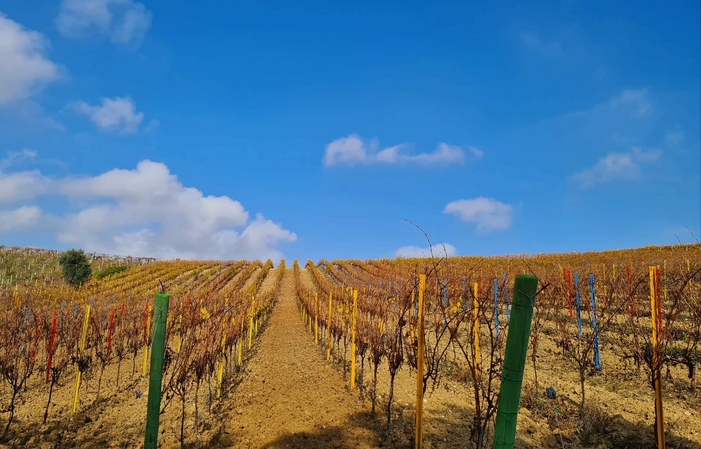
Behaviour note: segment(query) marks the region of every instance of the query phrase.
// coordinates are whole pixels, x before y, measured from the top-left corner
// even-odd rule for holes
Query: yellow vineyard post
[[[327,361],[331,360],[331,352],[332,334],[331,330],[332,316],[332,294],[333,293],[329,292],[328,314],[327,331],[328,336],[327,353]]]
[[[253,326],[253,319],[252,315],[249,319],[248,339],[248,350],[251,350],[252,346]]]
[[[419,449],[422,447],[423,429],[423,385],[424,363],[424,296],[426,281],[426,275],[422,273],[419,277],[418,309],[417,311],[417,341],[418,345],[417,356],[417,375],[416,398],[416,413],[415,436],[415,449]]]
[[[221,391],[223,380],[225,364],[226,337],[227,321],[224,321],[222,332],[221,355],[217,381],[217,398],[221,398]]]
[[[351,366],[350,389],[352,392],[355,388],[356,372],[356,357],[357,347],[356,340],[357,334],[356,330],[357,324],[357,306],[358,290],[353,290],[353,300],[352,321],[351,340],[352,338],[351,347]]]
[[[413,306],[414,302],[414,290],[412,290],[411,293],[411,303]],[[416,318],[417,311],[418,310],[414,309],[414,318]]]
[[[218,372],[217,398],[221,398],[221,391],[223,379],[224,370],[225,362],[225,350],[226,336],[222,336],[222,351],[219,368]]]
[[[250,310],[249,315],[249,319],[248,340],[248,350],[250,351],[252,347],[253,327],[254,323],[253,322],[253,316],[255,308],[255,296],[253,296]]]
[[[655,394],[655,418],[656,422],[655,429],[658,449],[665,449],[666,444],[665,441],[662,398],[661,379],[661,375],[659,363],[659,333],[657,327],[658,315],[658,311],[656,295],[656,274],[655,267],[649,267],[650,282],[651,318],[653,356],[653,374]]]
[[[81,356],[84,353],[86,344],[87,337],[87,333],[89,325],[90,305],[87,305],[85,314],[83,327],[81,337],[79,344],[79,348]],[[76,382],[75,385],[73,401],[73,412],[77,411],[79,395],[79,391],[81,382],[81,372],[79,368],[77,368]]]
[[[479,330],[480,326],[479,321],[479,304],[478,300],[479,288],[479,284],[474,282],[473,289],[474,296],[473,303],[473,311],[474,315],[473,320],[473,340],[475,372],[475,378],[479,375],[480,371],[480,361]]]
[[[315,324],[315,344],[317,344],[318,346],[319,340],[319,328],[318,321],[319,307],[319,303],[318,292],[315,292],[315,318],[314,316]]]

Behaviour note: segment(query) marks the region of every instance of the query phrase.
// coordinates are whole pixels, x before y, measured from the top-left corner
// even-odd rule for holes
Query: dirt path
[[[245,448],[378,448],[378,438],[372,430],[372,425],[362,404],[357,403],[352,394],[348,392],[340,374],[327,365],[314,343],[312,335],[305,331],[297,306],[293,271],[288,269],[282,281],[281,295],[267,327],[258,344],[257,353],[248,366],[245,378],[237,389],[233,399],[233,411],[223,418],[224,428],[219,442],[230,447]]]

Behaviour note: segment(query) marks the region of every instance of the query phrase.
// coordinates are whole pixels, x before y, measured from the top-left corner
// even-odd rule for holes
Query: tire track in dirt
[[[348,392],[340,374],[327,365],[315,345],[312,336],[306,332],[298,310],[293,270],[289,269],[284,275],[278,304],[270,316],[269,323],[259,341],[256,355],[247,366],[244,379],[234,394],[232,411],[223,418],[224,424],[218,443],[223,447],[254,448],[377,448],[379,441],[365,407],[356,401],[352,394]]]

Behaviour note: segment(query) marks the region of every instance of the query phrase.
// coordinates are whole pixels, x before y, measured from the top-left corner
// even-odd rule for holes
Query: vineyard
[[[233,387],[233,380],[245,361],[273,306],[284,265],[273,268],[272,262],[164,262],[136,263],[127,269],[99,280],[94,279],[77,289],[63,285],[44,267],[53,264],[44,252],[32,263],[26,262],[27,252],[21,252],[23,265],[39,267],[39,276],[4,288],[1,293],[0,332],[0,375],[3,383],[2,408],[7,418],[2,435],[4,441],[35,448],[40,434],[49,434],[43,440],[58,447],[135,447],[143,437],[143,416],[133,416],[135,429],[124,430],[125,416],[113,415],[112,429],[101,424],[102,433],[90,436],[90,445],[77,430],[130,397],[138,399],[144,394],[152,335],[151,330],[159,312],[152,302],[155,292],[166,289],[171,295],[166,332],[167,346],[164,361],[161,411],[165,421],[172,420],[176,429],[173,439],[183,442],[199,432],[206,424],[199,422],[201,416],[211,416]],[[194,418],[191,428],[185,426],[187,416]]]
[[[413,447],[419,439],[425,447],[492,447],[506,345],[517,292],[513,284],[519,273],[537,277],[537,293],[528,298],[532,309],[515,447],[658,447],[661,433],[669,447],[701,448],[701,400],[696,370],[701,360],[701,245],[678,245],[596,253],[525,256],[428,258],[422,259],[307,261],[304,266],[254,262],[163,261],[92,256],[93,269],[103,273],[76,289],[62,284],[54,252],[13,248],[0,250],[0,408],[3,419],[0,447],[143,447],[148,378],[154,323],[162,316],[153,299],[158,291],[170,294],[165,332],[159,444],[165,447]],[[657,432],[656,393],[664,406],[663,431]]]

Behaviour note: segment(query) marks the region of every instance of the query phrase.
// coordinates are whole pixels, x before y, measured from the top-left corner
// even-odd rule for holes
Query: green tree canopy
[[[92,269],[87,257],[83,250],[70,249],[62,254],[59,259],[59,263],[62,269],[63,277],[65,282],[73,286],[79,286],[91,278],[92,274]]]

